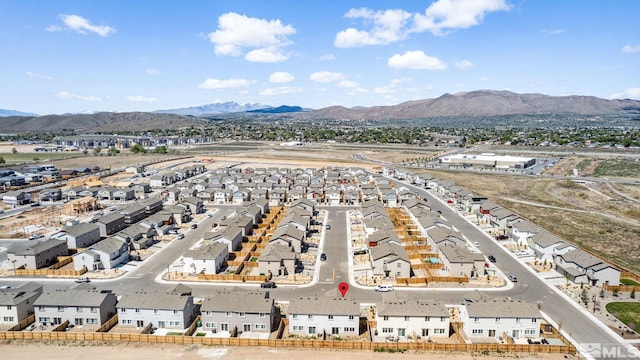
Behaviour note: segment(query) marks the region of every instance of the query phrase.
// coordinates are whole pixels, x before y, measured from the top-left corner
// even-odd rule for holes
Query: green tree
[[[85,149],[82,151],[83,155],[87,155],[88,154],[88,150],[86,149]]]
[[[100,148],[94,148],[93,150],[95,155],[99,155],[100,154],[102,149]]]
[[[108,156],[113,156],[117,155],[120,151],[118,149],[114,148],[109,148],[108,152],[107,153]]]
[[[146,153],[147,151],[143,146],[139,144],[134,144],[130,149],[131,152],[136,154],[141,153]]]
[[[155,151],[155,153],[162,154],[166,154],[167,152],[167,147],[165,146],[156,146]]]
[[[5,164],[6,162],[6,160],[4,159],[5,158],[0,156],[0,164]]]
[[[14,154],[18,153],[18,151],[14,146],[12,149],[12,153]]]
[[[582,290],[581,296],[581,300],[584,304],[585,306],[588,305],[589,298],[588,297],[587,289],[586,288]]]

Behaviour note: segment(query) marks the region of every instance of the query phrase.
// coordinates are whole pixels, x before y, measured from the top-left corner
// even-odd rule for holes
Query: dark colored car
[[[496,235],[495,238],[497,240],[504,240],[508,239],[508,236],[506,235]]]
[[[195,229],[199,226],[196,224],[192,224],[191,227],[191,229]]]
[[[320,258],[321,261],[326,261],[327,257],[325,253],[321,253]]]
[[[261,283],[260,287],[263,288],[277,288],[277,285],[272,281],[266,281],[268,282]]]
[[[489,261],[493,263],[497,262],[496,261],[496,259],[493,255],[489,255],[488,258]]]

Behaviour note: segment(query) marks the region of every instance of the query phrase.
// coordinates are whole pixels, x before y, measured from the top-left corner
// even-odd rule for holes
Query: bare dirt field
[[[3,359],[38,360],[44,357],[49,360],[66,360],[81,359],[108,360],[112,359],[125,360],[151,359],[158,360],[172,360],[176,359],[189,360],[242,360],[246,359],[263,360],[296,360],[300,359],[313,360],[335,360],[348,358],[352,360],[421,359],[427,358],[432,359],[462,360],[483,359],[490,359],[492,355],[480,354],[423,352],[385,353],[379,353],[368,351],[314,350],[280,349],[232,347],[214,347],[167,345],[130,344],[97,345],[90,343],[77,343],[60,345],[47,343],[14,342],[9,344],[0,344],[0,350]],[[501,353],[499,357],[505,359],[535,359],[556,360],[565,359],[564,355],[554,354],[536,354],[530,355]]]

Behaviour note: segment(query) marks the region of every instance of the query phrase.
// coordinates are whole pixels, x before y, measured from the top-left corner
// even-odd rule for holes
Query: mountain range
[[[480,90],[453,94],[445,94],[436,98],[404,102],[396,105],[346,108],[339,105],[316,110],[304,109],[298,106],[284,106],[275,107],[255,103],[249,104],[240,104],[235,102],[217,103],[195,107],[147,112],[76,114],[37,116],[11,116],[0,119],[0,132],[21,132],[25,131],[40,132],[46,131],[55,132],[71,129],[86,132],[128,130],[173,129],[182,127],[206,125],[209,121],[203,118],[211,114],[217,117],[233,119],[244,116],[284,116],[288,118],[314,120],[332,119],[341,120],[361,120],[425,119],[440,117],[471,116],[491,116],[525,114],[569,114],[592,115],[629,114],[640,117],[640,101],[625,99],[608,100],[591,96],[551,96],[540,94],[520,94],[508,91]],[[9,112],[0,109],[0,113]]]
[[[0,117],[17,116],[39,116],[38,114],[32,113],[23,112],[14,110],[0,109]]]

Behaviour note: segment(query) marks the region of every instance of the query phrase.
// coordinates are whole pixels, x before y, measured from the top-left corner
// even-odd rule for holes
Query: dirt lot
[[[369,351],[312,350],[277,349],[262,348],[186,346],[130,344],[95,345],[90,343],[78,343],[59,345],[47,343],[15,342],[0,345],[3,359],[40,360],[44,353],[47,360],[66,360],[81,359],[108,360],[116,358],[120,360],[136,360],[140,359],[171,360],[177,359],[188,360],[242,360],[246,359],[263,360],[295,360],[299,359],[314,360],[335,360],[347,358],[354,360],[420,359],[428,358],[433,359],[461,360],[484,359],[492,358],[491,355],[455,353],[422,352],[388,353],[377,353]],[[502,353],[498,356],[503,359],[538,359],[555,360],[566,359],[560,354],[511,355]]]

